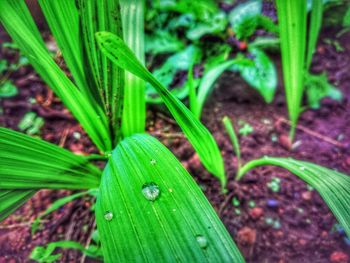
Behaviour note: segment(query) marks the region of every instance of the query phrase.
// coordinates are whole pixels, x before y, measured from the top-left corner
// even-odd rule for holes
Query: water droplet
[[[175,207],[172,211],[175,212],[176,212],[176,211]]]
[[[160,194],[160,190],[158,185],[152,182],[151,183],[147,183],[142,186],[142,192],[144,196],[147,200],[152,201],[156,200],[159,196]]]
[[[168,190],[171,194],[173,191],[173,189],[169,188]]]
[[[203,236],[202,235],[198,235],[197,237],[196,235],[196,239],[199,246],[203,249],[207,248],[208,244],[208,243],[207,239]]]
[[[113,218],[113,213],[109,211],[106,211],[104,215],[104,219],[108,221],[111,221]]]
[[[303,171],[304,169],[305,171],[305,167],[304,166],[300,166],[299,169]]]
[[[150,161],[151,165],[154,165],[158,162],[154,159],[150,159],[152,160]]]
[[[157,153],[160,151],[157,149],[154,151]]]

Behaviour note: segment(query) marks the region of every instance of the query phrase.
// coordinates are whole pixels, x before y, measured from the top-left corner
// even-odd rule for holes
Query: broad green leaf
[[[261,13],[262,9],[262,0],[249,0],[239,5],[232,10],[229,14],[229,20],[232,26],[233,30],[235,34],[238,39],[244,39],[252,35],[255,31],[258,25],[258,18]]]
[[[8,80],[3,83],[0,83],[0,99],[3,98],[7,98],[12,97],[18,94],[18,90],[16,86],[11,82],[13,81]]]
[[[251,161],[242,167],[238,176],[239,179],[250,170],[256,167],[268,165],[278,166],[286,169],[297,176],[311,186],[317,190],[342,226],[349,237],[350,237],[350,176],[312,163],[286,158],[265,157],[261,159]]]
[[[4,128],[0,128],[0,189],[11,189],[15,190],[24,189],[29,190],[50,188],[51,189],[84,189],[95,188],[99,185],[100,177],[100,170],[96,167],[88,162],[84,157],[75,155],[68,151],[53,144]]]
[[[133,53],[118,36],[107,32],[99,32],[95,34],[101,49],[107,57],[120,67],[132,73],[150,83],[157,91],[181,128],[191,143],[198,154],[200,159],[207,170],[219,178],[223,187],[225,187],[226,181],[223,160],[217,145],[213,137],[207,129],[199,122],[188,108],[165,88],[145,67],[141,64]]]
[[[350,6],[348,6],[347,10],[343,18],[342,26],[345,27],[350,27]]]
[[[123,136],[129,136],[135,133],[141,133],[145,132],[146,118],[145,83],[143,80],[128,72],[125,72],[124,103],[122,123],[122,128]],[[123,35],[125,42],[143,64],[145,64],[145,51],[144,28],[144,0],[120,0],[121,6],[121,11],[123,27]]]
[[[166,31],[159,31],[161,30],[157,31],[152,35],[147,34],[145,37],[145,52],[154,55],[169,53],[172,53],[181,51],[184,47],[184,43],[175,36],[170,33]]]
[[[309,30],[308,35],[309,35],[308,39],[308,43],[306,59],[306,70],[308,70],[311,64],[313,55],[316,47],[318,37],[321,27],[322,24],[323,6],[322,0],[312,0],[312,5],[310,21]]]
[[[123,105],[124,89],[124,78],[125,72],[112,63],[102,54],[97,45],[95,39],[95,32],[102,31],[107,31],[112,32],[122,38],[122,21],[120,11],[119,0],[89,1],[91,0],[78,0],[77,2],[81,18],[82,35],[84,47],[85,68],[85,74],[89,77],[88,84],[92,85],[91,92],[103,102],[105,113],[108,119],[109,132],[112,139],[113,145],[116,145],[121,136],[121,122]]]
[[[170,151],[154,138],[145,134],[137,134],[123,140],[115,149],[104,171],[96,204],[96,218],[104,256],[105,262],[245,262],[224,226],[198,186],[188,173]]]
[[[307,74],[305,77],[305,89],[307,97],[307,101],[309,106],[314,109],[318,109],[320,106],[320,101],[325,97],[329,97],[335,100],[336,100],[340,101],[342,98],[342,94],[340,90],[339,90],[334,86],[328,82],[327,73],[322,73],[324,74],[317,75]]]
[[[98,113],[87,99],[70,80],[54,61],[48,51],[42,38],[24,1],[22,0],[15,1],[9,0],[1,0],[0,16],[0,20],[8,33],[18,46],[21,52],[27,57],[34,68],[43,79],[55,93],[78,120],[92,140],[101,151],[107,151],[111,150],[112,146],[107,124],[106,115]]]
[[[206,19],[205,21],[193,24],[190,29],[186,32],[186,37],[191,40],[194,41],[198,40],[203,36],[207,34],[211,34],[212,35],[224,32],[228,22],[226,16],[224,12],[219,12]]]
[[[270,17],[262,15],[258,15],[257,22],[257,26],[258,28],[262,28],[266,31],[271,33],[275,33],[278,34],[279,32],[278,27]]]
[[[279,52],[280,48],[280,42],[279,38],[273,37],[256,37],[249,45],[250,48],[257,48],[263,50],[267,50],[277,52]]]
[[[6,190],[0,189],[0,222],[2,221],[20,207],[35,194],[36,190],[25,190],[27,189],[19,190]]]
[[[244,59],[237,60],[233,68],[239,71],[242,77],[247,81],[249,85],[258,90],[258,91],[264,98],[265,102],[269,103],[273,100],[274,96],[277,86],[277,76],[276,69],[273,62],[269,58],[263,51],[256,48],[249,48],[250,55],[252,56],[251,63],[247,62],[248,58]]]
[[[277,8],[277,12],[278,16],[281,47],[283,77],[288,107],[289,116],[291,123],[290,139],[294,140],[295,130],[299,116],[302,97],[304,89],[304,82],[303,84],[304,77],[305,61],[306,41],[307,13],[305,0],[292,0],[294,1],[276,0]]]
[[[152,73],[157,80],[165,87],[169,87],[173,81],[175,76],[178,71],[187,71],[194,64],[197,57],[200,51],[198,48],[190,44],[187,48],[169,57],[161,67],[155,69]],[[163,101],[149,82],[146,86],[146,101],[149,103],[160,103]],[[180,99],[184,98],[188,94],[188,90],[185,82],[181,87],[174,87],[171,91],[174,95]]]

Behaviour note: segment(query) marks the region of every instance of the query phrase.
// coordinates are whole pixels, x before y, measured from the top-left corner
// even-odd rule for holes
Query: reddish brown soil
[[[229,182],[227,195],[221,193],[218,181],[204,170],[190,145],[178,132],[177,126],[165,115],[153,110],[148,111],[148,128],[150,133],[161,139],[179,158],[198,182],[217,211],[248,262],[345,262],[346,256],[350,257],[350,246],[345,243],[343,234],[332,230],[335,219],[316,191],[309,191],[304,183],[288,172],[278,168],[268,167],[259,168],[249,173],[239,182],[234,181],[236,162],[229,139],[225,133],[220,119],[226,115],[236,122],[241,119],[253,126],[254,132],[247,136],[240,136],[242,159],[246,161],[266,155],[275,156],[289,156],[323,165],[350,174],[350,128],[350,76],[348,72],[350,68],[350,33],[339,40],[346,50],[342,53],[336,53],[333,47],[320,43],[312,68],[316,72],[327,70],[330,80],[342,90],[344,98],[340,103],[325,98],[319,110],[307,110],[301,115],[296,140],[302,144],[293,151],[289,151],[284,137],[288,134],[288,126],[282,121],[287,118],[283,90],[280,86],[275,101],[270,105],[266,105],[255,91],[247,86],[239,77],[228,73],[221,79],[213,95],[206,105],[203,115],[203,121],[213,133],[224,156]],[[29,254],[34,246],[58,240],[76,240],[85,243],[93,227],[93,215],[90,210],[92,202],[91,198],[75,201],[45,218],[44,229],[31,237],[29,222],[58,198],[68,194],[68,191],[53,191],[45,190],[40,192],[18,211],[0,224],[0,262],[26,262]],[[25,67],[9,76],[20,89],[20,95],[0,102],[4,112],[0,117],[1,126],[17,129],[17,125],[24,113],[32,110],[45,118],[45,124],[40,135],[43,139],[60,145],[77,153],[86,153],[95,152],[94,148],[77,123],[64,109],[57,98],[52,95],[30,67]],[[81,255],[73,251],[65,251],[61,262],[79,262]],[[266,185],[274,177],[281,178],[281,190],[274,194]],[[265,223],[267,217],[280,221],[280,227],[276,229]],[[271,199],[279,201],[277,207],[270,207],[266,204]],[[17,58],[2,51],[1,55],[12,61]],[[231,201],[234,196],[240,201],[239,207],[234,207]],[[77,131],[83,135],[78,141],[72,134]],[[254,209],[249,207],[249,201],[255,201],[256,205]],[[37,104],[28,103],[29,98],[36,98]],[[275,134],[279,139],[276,143],[270,139]],[[332,144],[326,141],[328,137],[338,142]],[[324,35],[333,37],[333,31]],[[311,130],[305,133],[305,128]]]

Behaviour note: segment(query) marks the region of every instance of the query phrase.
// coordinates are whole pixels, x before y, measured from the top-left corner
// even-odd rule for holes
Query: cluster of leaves
[[[133,124],[122,127],[121,119],[126,109],[132,110],[141,99],[131,99],[131,106],[123,107],[123,95],[143,95],[142,82],[137,82],[136,77],[150,84],[157,92],[197,152],[204,166],[221,181],[222,187],[226,185],[225,171],[221,154],[213,137],[188,108],[144,67],[142,59],[142,46],[136,44],[141,38],[134,19],[142,13],[143,5],[141,1],[120,0],[122,16],[119,11],[119,2],[114,0],[104,2],[83,0],[39,1],[40,5],[72,76],[70,79],[51,57],[24,1],[3,0],[0,15],[1,22],[35,69],[61,99],[81,124],[101,153],[97,158],[108,158],[103,172],[91,162],[91,157],[78,156],[53,144],[4,128],[0,128],[0,221],[5,218],[22,205],[40,189],[52,189],[89,190],[57,201],[34,222],[32,232],[36,231],[40,225],[40,219],[66,203],[87,193],[96,195],[95,209],[98,232],[94,232],[94,245],[86,248],[75,242],[67,241],[51,243],[46,247],[37,247],[30,257],[40,262],[54,262],[61,254],[54,254],[55,248],[76,248],[93,257],[102,257],[107,262],[157,262],[161,261],[226,262],[245,262],[231,237],[199,187],[173,154],[156,139],[144,133],[133,134],[145,125]],[[313,164],[287,159],[265,158],[250,162],[238,170],[237,179],[254,166],[271,164],[287,168],[319,191],[349,235],[350,231],[349,176]],[[254,48],[253,54],[258,61],[259,72],[255,72],[251,63],[244,54],[215,65],[221,70],[209,70],[208,74],[216,75],[227,68],[241,72],[242,76],[247,75],[260,76],[262,69],[267,63],[261,50]],[[208,2],[196,1],[168,1],[159,8],[181,14],[190,9],[195,17],[210,17],[212,5]],[[267,28],[274,25],[260,16],[244,18],[239,37],[248,37],[260,24]],[[189,90],[196,97],[206,98],[206,92],[196,94],[193,67],[198,58],[194,55],[195,59],[187,61],[180,59],[176,62],[188,62]],[[186,31],[195,40],[210,32],[217,32],[211,24],[203,22],[199,28]],[[238,139],[231,122],[225,118],[224,122],[233,143],[235,154],[240,155]],[[20,126],[29,133],[37,118],[32,113]],[[136,84],[138,93],[123,92]],[[249,125],[243,125],[241,134],[251,132]],[[195,54],[198,47],[194,44],[187,52]],[[198,106],[195,102],[190,108],[198,115]],[[261,2],[249,0],[248,5],[259,4],[261,10]],[[167,71],[173,73],[169,63]]]
[[[202,1],[194,1],[183,0],[179,1],[152,1],[147,12],[146,21],[146,51],[150,57],[162,55],[168,56],[162,65],[156,64],[153,72],[164,85],[171,87],[172,93],[180,99],[189,98],[192,112],[199,118],[205,101],[213,89],[215,82],[225,70],[229,70],[240,73],[247,83],[258,91],[267,103],[272,101],[277,84],[277,78],[275,66],[262,49],[275,46],[278,40],[274,35],[278,34],[278,28],[270,18],[262,15],[262,2],[258,0],[251,0],[237,6],[228,13],[220,10],[214,1],[210,1],[203,6]],[[162,103],[152,88],[147,86],[147,101],[151,103]],[[264,37],[258,37],[254,35],[257,29],[264,29],[268,34]],[[202,68],[203,74],[195,71]],[[200,41],[203,39],[209,39],[209,41]],[[252,43],[249,39],[255,39]]]

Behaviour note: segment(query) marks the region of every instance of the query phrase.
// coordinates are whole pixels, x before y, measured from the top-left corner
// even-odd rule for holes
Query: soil
[[[244,162],[266,155],[273,156],[286,156],[309,161],[350,174],[350,75],[350,33],[342,36],[339,41],[346,51],[336,52],[335,48],[320,41],[311,70],[316,73],[326,71],[330,81],[343,92],[343,100],[339,102],[328,99],[323,100],[320,109],[316,110],[307,109],[301,114],[296,139],[298,146],[291,150],[287,137],[289,129],[283,87],[279,86],[274,102],[269,105],[265,104],[258,94],[236,75],[227,73],[220,79],[212,96],[205,106],[202,121],[209,129],[217,140],[224,157],[229,182],[227,194],[221,194],[219,182],[202,167],[193,149],[181,134],[179,129],[168,116],[151,107],[148,111],[148,131],[170,148],[194,177],[218,213],[248,262],[348,262],[350,257],[350,246],[342,230],[334,230],[336,220],[317,192],[309,188],[295,176],[280,168],[270,167],[258,168],[250,172],[239,182],[234,181],[237,160],[233,153],[231,144],[221,122],[223,116],[227,115],[234,121],[237,129],[239,120],[248,123],[255,129],[250,135],[240,136],[242,158]],[[44,227],[35,234],[31,235],[30,223],[55,200],[70,193],[69,191],[41,190],[29,202],[0,224],[0,262],[28,262],[28,255],[35,246],[59,240],[75,240],[85,244],[94,227],[94,218],[91,208],[94,199],[88,196],[70,203],[46,217],[42,223]],[[43,139],[59,145],[79,154],[87,154],[97,151],[78,124],[60,102],[34,72],[29,65],[11,74],[10,78],[19,89],[19,95],[0,101],[3,113],[0,117],[1,126],[18,130],[17,125],[26,112],[33,111],[44,118],[45,122],[40,134]],[[77,262],[81,260],[82,254],[72,250],[64,250],[60,262]],[[280,178],[280,190],[274,193],[267,185],[275,178]],[[13,62],[18,58],[18,54],[10,54],[1,49],[1,57]],[[320,39],[334,36],[334,31],[325,31]],[[238,200],[239,204],[233,205],[232,199]],[[277,69],[281,63],[276,59]],[[77,133],[81,134],[81,138],[77,139]],[[7,38],[1,35],[0,41]],[[37,101],[31,104],[33,97]]]

